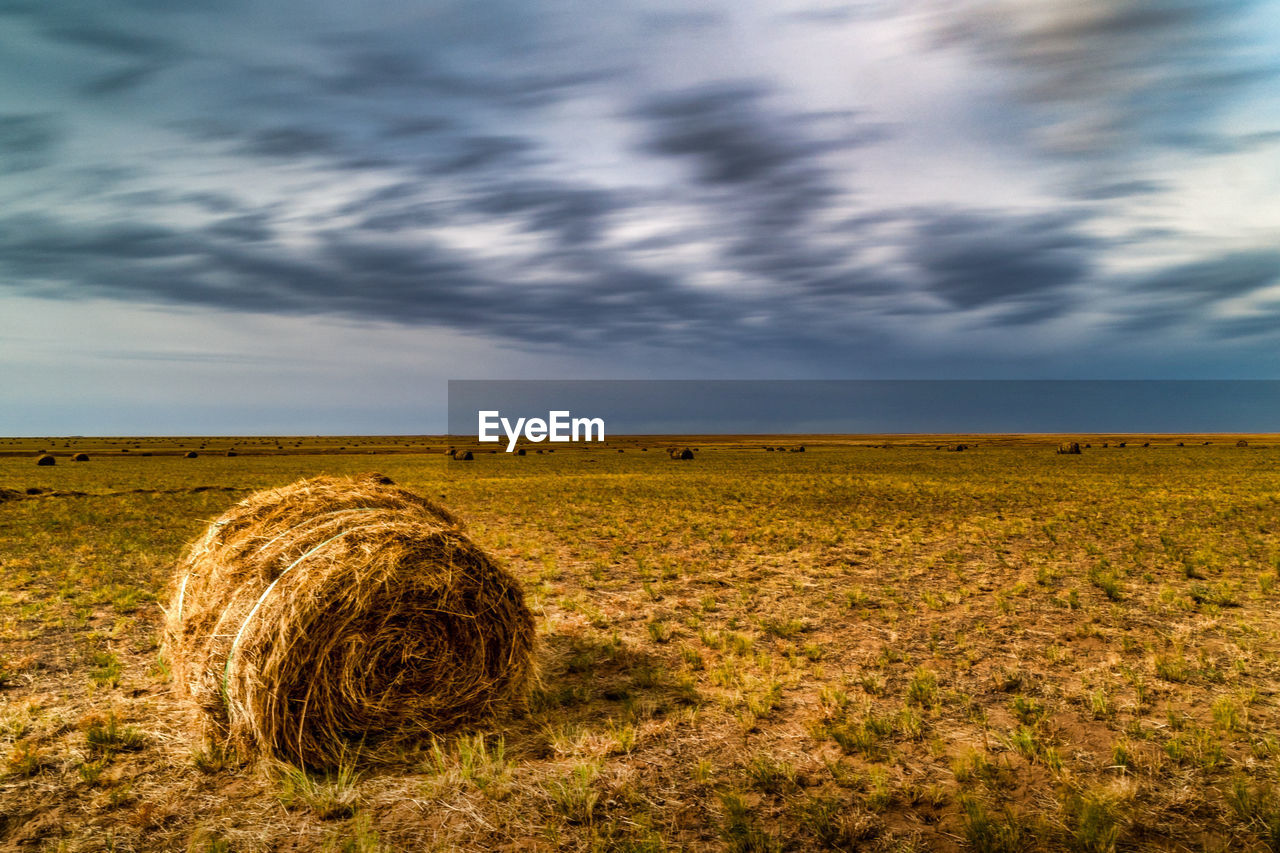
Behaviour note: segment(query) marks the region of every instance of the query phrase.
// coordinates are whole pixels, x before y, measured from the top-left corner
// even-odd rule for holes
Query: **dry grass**
[[[1065,437],[698,438],[694,465],[670,465],[655,439],[538,455],[479,454],[467,466],[445,464],[444,440],[326,439],[323,447],[236,437],[239,458],[224,458],[225,438],[196,460],[180,460],[185,441],[79,442],[95,463],[34,468],[35,449],[69,453],[60,440],[22,441],[0,460],[0,530],[0,847],[22,850],[919,850],[1273,850],[1280,838],[1280,524],[1276,438],[1251,435],[1243,452],[1233,436],[1088,436],[1092,447],[1067,464],[1052,452]],[[376,449],[379,469],[468,518],[468,535],[520,579],[536,624],[541,679],[527,713],[421,739],[383,765],[350,758],[325,772],[281,768],[193,736],[159,647],[159,606],[176,554],[236,497],[315,473],[356,474]],[[805,441],[805,455],[760,451]],[[934,452],[963,442],[967,453]]]

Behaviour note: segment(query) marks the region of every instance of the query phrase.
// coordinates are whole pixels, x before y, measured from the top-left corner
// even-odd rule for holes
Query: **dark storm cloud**
[[[275,231],[271,224],[270,217],[262,213],[254,213],[228,217],[219,220],[208,228],[208,232],[216,236],[224,237],[243,242],[258,242],[273,239]]]
[[[1231,135],[1210,129],[1209,120],[1238,98],[1261,85],[1274,83],[1280,67],[1247,48],[1239,26],[1259,4],[1253,0],[1177,0],[1147,4],[1132,0],[1095,0],[1058,4],[1025,4],[988,0],[975,0],[937,7],[937,29],[946,42],[969,45],[980,56],[1013,72],[1007,78],[1025,101],[1049,111],[1043,142],[1054,152],[1077,155],[1141,155],[1144,145],[1177,144],[1178,137],[1193,130],[1201,137],[1220,137],[1226,145]]]
[[[98,22],[91,24],[78,21],[52,23],[43,28],[46,34],[56,40],[106,53],[138,58],[153,58],[171,56],[179,52],[173,43],[165,39],[123,30]]]
[[[465,136],[451,143],[443,156],[430,159],[424,163],[423,168],[426,173],[434,175],[450,175],[474,172],[518,163],[523,156],[532,152],[536,146],[527,138],[511,135],[488,135],[484,136]]]
[[[1086,279],[1100,241],[1079,231],[1079,217],[1062,215],[1016,216],[979,212],[959,212],[932,216],[919,222],[909,258],[923,273],[927,288],[957,307],[966,309],[1008,302],[1020,308],[1016,315],[1026,320],[1049,316],[1067,288]]]
[[[821,147],[806,140],[789,135],[784,117],[769,115],[761,103],[768,90],[760,85],[736,84],[654,97],[640,108],[638,115],[650,122],[650,135],[646,145],[650,152],[685,159],[692,163],[698,180],[711,186],[761,185],[771,183],[797,183],[808,187],[812,182],[810,163]]]
[[[771,89],[756,82],[732,82],[653,96],[634,112],[644,131],[643,151],[689,165],[694,183],[689,198],[712,210],[723,264],[750,278],[772,282],[778,286],[830,291],[832,280],[853,281],[846,274],[851,246],[823,246],[813,237],[828,226],[815,224],[845,192],[843,180],[826,164],[825,155],[865,145],[873,136],[842,128],[838,134],[826,133],[826,122],[815,120],[815,114],[779,108],[770,103]]]
[[[262,129],[254,132],[239,146],[239,150],[246,154],[276,158],[291,158],[332,154],[338,150],[338,143],[333,135],[312,128],[293,126]]]
[[[45,166],[51,162],[54,151],[62,136],[54,116],[47,114],[0,115],[0,173],[20,172]]]
[[[1181,297],[1199,305],[1248,294],[1259,289],[1280,283],[1280,250],[1261,250],[1229,253],[1221,256],[1163,270],[1143,280],[1137,285],[1137,289],[1155,296]]]
[[[559,183],[526,181],[500,185],[477,192],[468,204],[473,211],[497,218],[516,218],[527,230],[551,233],[563,244],[578,245],[594,241],[598,238],[609,216],[628,205],[620,193],[590,187]]]
[[[1214,316],[1213,310],[1219,303],[1238,297],[1247,297],[1266,288],[1280,284],[1280,252],[1274,250],[1235,251],[1193,262],[1164,268],[1126,283],[1123,290],[1141,303],[1141,308],[1120,319],[1118,325],[1126,331],[1155,332],[1177,327],[1194,328],[1203,327],[1212,338],[1229,339],[1252,336],[1268,332],[1268,322],[1273,330],[1280,330],[1280,306],[1272,299],[1265,300],[1254,315],[1246,318],[1226,319]]]

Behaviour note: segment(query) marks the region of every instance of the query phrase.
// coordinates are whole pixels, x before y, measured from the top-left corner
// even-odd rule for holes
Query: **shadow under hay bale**
[[[36,461],[36,466],[52,466],[56,464],[56,458],[49,454],[45,454],[38,457]]]
[[[73,455],[72,460],[74,462],[86,462],[91,460],[87,453],[80,452]]]
[[[1059,454],[1069,454],[1078,455],[1082,453],[1081,447],[1078,442],[1063,442],[1058,447],[1056,452]]]
[[[533,676],[534,624],[518,582],[468,539],[457,520],[446,510],[373,474],[357,478],[319,477],[251,495],[221,516],[189,547],[176,572],[166,617],[165,644],[178,692],[194,701],[215,734],[245,755],[269,754],[314,767],[331,767],[355,750],[365,759],[391,758],[402,745],[464,722],[481,720],[505,709],[525,707]]]

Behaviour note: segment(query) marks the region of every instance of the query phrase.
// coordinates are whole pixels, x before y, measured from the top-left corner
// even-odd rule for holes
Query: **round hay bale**
[[[459,461],[473,461],[474,457],[473,452],[469,450],[457,450],[452,453],[452,458]]]
[[[534,675],[534,624],[518,582],[469,540],[448,510],[371,474],[357,478],[319,477],[251,495],[223,514],[189,547],[174,576],[165,627],[165,643],[177,690],[201,709],[214,734],[245,755],[270,754],[313,767],[331,767],[353,751],[374,761],[421,737],[525,703]]]
[[[674,460],[694,460],[694,453],[690,448],[685,447],[683,448],[672,448],[669,452],[670,458]]]
[[[79,452],[74,454],[72,458],[72,462],[85,462],[90,461],[88,454],[83,452]]]
[[[1236,447],[1243,448],[1249,446],[1248,441],[1244,439],[1239,439],[1236,443]]]
[[[43,454],[37,458],[36,463],[37,466],[52,466],[56,464],[56,459],[53,455],[47,454]]]
[[[526,456],[528,451],[524,448],[518,448],[516,451],[516,455],[521,456]]]
[[[225,454],[226,457],[237,457],[238,455],[237,451],[233,450],[227,450]]]
[[[1078,442],[1063,442],[1058,446],[1057,453],[1060,454],[1069,454],[1078,455],[1082,453],[1081,447]]]
[[[190,450],[185,453],[183,458],[191,459],[198,458],[198,453],[194,450]]]
[[[960,443],[961,444],[956,444],[950,447],[950,450],[954,452],[960,452],[965,451],[969,448],[966,444]]]

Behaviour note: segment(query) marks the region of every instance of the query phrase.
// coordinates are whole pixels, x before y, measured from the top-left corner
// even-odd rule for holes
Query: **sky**
[[[826,4],[813,0],[390,2],[199,0],[0,0],[0,434],[426,433],[443,431],[447,379],[1280,379],[1280,3],[1232,0],[879,0]]]

